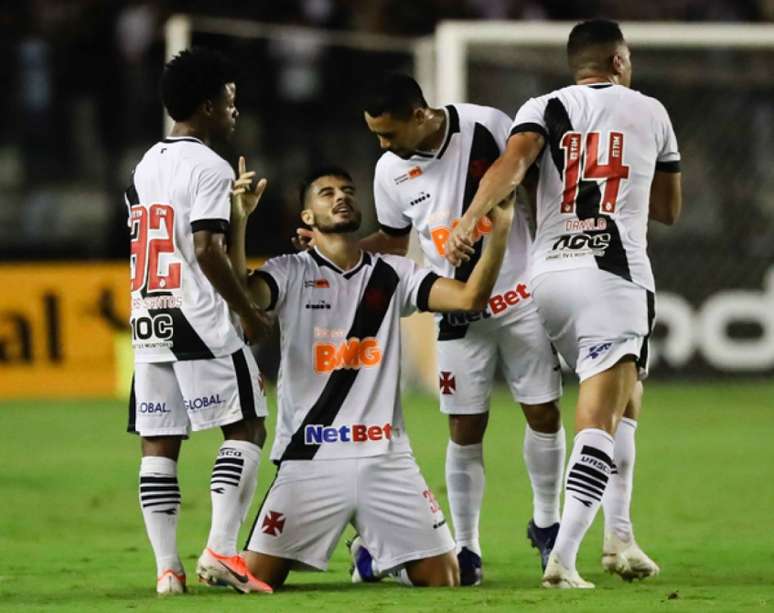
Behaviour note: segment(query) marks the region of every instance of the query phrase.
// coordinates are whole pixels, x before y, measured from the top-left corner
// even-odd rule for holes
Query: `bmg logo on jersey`
[[[438,253],[442,257],[446,255],[445,245],[452,231],[459,223],[460,219],[456,217],[451,223],[451,227],[443,225],[432,228],[430,232],[431,238],[435,246]],[[492,232],[492,223],[488,217],[484,216],[477,222],[473,238],[476,242],[483,236]]]
[[[314,358],[314,369],[317,374],[323,374],[342,369],[354,369],[374,367],[382,362],[382,352],[377,338],[371,337],[360,339],[353,337],[339,343],[325,342],[316,342],[313,347]]]
[[[389,422],[381,426],[377,425],[358,424],[335,426],[325,426],[317,424],[310,424],[306,426],[304,432],[306,445],[318,445],[326,443],[362,443],[385,440],[391,440],[393,435],[393,426]]]

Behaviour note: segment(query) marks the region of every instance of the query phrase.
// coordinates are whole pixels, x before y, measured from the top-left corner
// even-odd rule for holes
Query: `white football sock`
[[[533,521],[538,527],[543,528],[553,525],[559,521],[560,499],[566,448],[564,427],[560,427],[559,431],[554,433],[543,433],[534,431],[527,424],[525,431],[523,450],[524,459],[532,486],[533,494]]]
[[[257,475],[260,459],[261,448],[251,442],[236,440],[225,440],[219,449],[212,472],[211,485],[212,518],[207,547],[221,555],[230,556],[237,554],[236,543],[241,525],[246,514],[256,487]]]
[[[483,499],[485,480],[483,457],[483,447],[481,443],[472,445],[460,445],[450,440],[447,447],[446,464],[446,477],[447,491],[458,550],[464,546],[480,556],[481,552],[479,540],[479,517]]]
[[[613,471],[603,498],[603,507],[605,523],[605,534],[614,534],[623,541],[628,542],[634,538],[630,516],[630,508],[633,484],[635,459],[636,455],[635,436],[638,421],[624,417],[620,422],[614,436],[615,446]]]
[[[157,566],[157,577],[169,568],[180,574],[183,570],[177,548],[176,535],[181,498],[177,475],[177,461],[159,455],[142,457],[139,476],[139,497],[147,534],[153,549]]]
[[[564,507],[560,527],[552,554],[556,555],[563,566],[571,570],[575,568],[577,555],[582,540],[593,520],[600,505],[612,468],[612,459],[614,448],[614,440],[608,433],[600,429],[588,428],[581,431],[576,435],[573,448],[568,465],[565,486]]]

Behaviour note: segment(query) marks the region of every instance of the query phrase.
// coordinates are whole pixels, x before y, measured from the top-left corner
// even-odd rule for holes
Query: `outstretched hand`
[[[295,236],[291,237],[291,243],[298,252],[305,251],[314,247],[314,235],[313,231],[306,228],[297,228]]]
[[[232,209],[232,213],[246,218],[255,210],[264,192],[267,185],[267,181],[264,177],[256,183],[254,188],[252,187],[256,173],[253,171],[246,171],[246,164],[244,156],[240,156],[238,166],[239,173],[237,179],[234,183],[231,195]]]
[[[475,227],[471,230],[467,230],[460,221],[452,230],[445,246],[445,257],[455,267],[459,266],[463,263],[469,261],[471,256],[475,251]]]

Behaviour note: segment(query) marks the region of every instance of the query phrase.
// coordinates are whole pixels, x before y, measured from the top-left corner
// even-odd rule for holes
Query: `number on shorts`
[[[147,209],[142,205],[131,206],[131,288],[133,292],[145,287],[148,291],[164,291],[178,289],[181,284],[181,263],[168,263],[166,273],[159,271],[159,261],[161,254],[175,254],[174,233],[174,209],[170,205],[154,204]],[[148,239],[149,231],[163,230],[167,236]]]
[[[629,178],[630,167],[623,164],[624,133],[611,130],[608,139],[608,160],[606,164],[599,164],[599,150],[600,132],[586,133],[584,158],[583,137],[580,132],[566,132],[559,144],[565,152],[563,179],[563,190],[561,206],[561,213],[574,214],[581,176],[587,180],[605,180],[605,188],[600,205],[600,212],[606,214],[615,212],[621,181]]]
[[[422,492],[423,497],[427,500],[430,507],[431,513],[434,514],[438,513],[441,509],[431,490],[427,489]]]

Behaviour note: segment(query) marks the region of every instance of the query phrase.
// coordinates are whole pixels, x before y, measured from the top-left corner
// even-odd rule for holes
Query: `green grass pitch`
[[[521,454],[524,419],[505,393],[496,393],[486,443],[487,486],[482,522],[486,583],[479,588],[417,590],[391,583],[353,587],[347,578],[348,561],[343,543],[337,548],[328,573],[291,574],[287,587],[273,596],[247,595],[197,585],[193,580],[195,561],[206,539],[209,517],[208,475],[219,440],[219,432],[198,433],[183,446],[180,475],[183,498],[179,543],[189,576],[190,595],[161,600],[154,595],[154,565],[137,504],[138,440],[124,433],[124,402],[0,402],[2,472],[0,476],[0,611],[228,611],[237,609],[275,611],[458,611],[709,611],[774,610],[774,383],[663,384],[646,384],[645,408],[638,433],[638,458],[633,511],[638,542],[662,565],[662,576],[642,583],[627,584],[600,571],[601,517],[597,519],[580,552],[580,573],[597,584],[597,590],[557,592],[539,589],[539,560],[524,538],[532,502]],[[446,507],[443,468],[447,429],[432,397],[406,394],[404,402],[413,447],[429,484]],[[261,466],[257,506],[275,470],[265,458]],[[569,433],[575,394],[571,388],[562,402]]]

